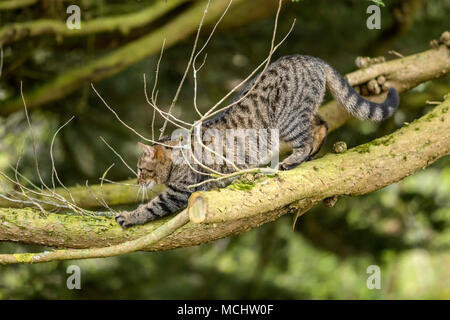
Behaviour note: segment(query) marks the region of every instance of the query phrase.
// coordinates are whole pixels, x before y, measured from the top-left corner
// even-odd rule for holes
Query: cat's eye
[[[138,168],[138,172],[141,173],[144,171],[148,173],[153,173],[153,171],[145,168]]]

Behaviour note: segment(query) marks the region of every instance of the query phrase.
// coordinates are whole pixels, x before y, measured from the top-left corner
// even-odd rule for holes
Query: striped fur
[[[235,105],[202,124],[202,139],[205,144],[209,143],[205,133],[210,129],[217,130],[224,138],[230,129],[277,129],[281,140],[289,144],[293,150],[292,154],[279,164],[279,169],[288,170],[313,157],[319,150],[327,134],[327,125],[317,114],[318,109],[323,100],[327,88],[338,102],[356,118],[378,121],[388,118],[393,114],[399,103],[398,93],[394,88],[390,88],[386,100],[382,103],[371,102],[360,96],[336,70],[324,61],[315,57],[299,55],[283,57],[271,64],[250,92],[248,91],[254,85],[256,78],[247,85],[235,100]],[[186,206],[188,198],[195,189],[188,189],[187,186],[200,182],[206,178],[190,169],[186,164],[175,165],[171,159],[171,149],[158,146],[143,146],[143,154],[138,162],[140,184],[148,186],[153,183],[164,183],[168,186],[165,191],[149,203],[138,207],[135,211],[122,213],[115,218],[122,227],[128,227],[137,224],[142,224],[176,211]],[[209,165],[214,170],[224,173],[233,171],[232,167],[225,163]],[[252,167],[247,158],[244,164],[238,164],[235,157],[231,159],[240,169]],[[215,185],[206,183],[201,189],[209,189]],[[226,155],[228,150],[224,143],[222,152]],[[197,165],[192,165],[196,170],[205,171]],[[270,145],[270,136],[266,141]],[[249,150],[245,144],[247,155]]]

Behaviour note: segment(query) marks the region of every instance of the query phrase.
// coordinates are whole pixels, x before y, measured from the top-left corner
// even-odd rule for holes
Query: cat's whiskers
[[[142,191],[142,186],[139,185],[139,189],[138,187],[137,194],[135,199],[136,203],[140,195],[141,189]]]
[[[142,189],[143,189],[143,193],[142,197],[143,203],[144,201],[147,202],[148,200],[148,194],[147,190],[148,190],[147,188],[143,186]]]

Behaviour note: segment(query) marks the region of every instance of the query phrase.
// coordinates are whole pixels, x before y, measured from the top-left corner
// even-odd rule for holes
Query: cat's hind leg
[[[279,167],[280,170],[289,170],[295,167],[305,161],[311,160],[319,151],[326,139],[328,131],[328,125],[319,115],[315,115],[310,126],[304,128],[304,131],[295,133],[297,134],[289,137],[289,135],[282,140],[286,142],[291,146],[293,150],[292,154],[281,163]]]
[[[281,139],[292,147],[292,154],[279,164],[279,170],[289,170],[295,167],[301,163],[308,159],[313,149],[312,125],[310,121],[305,121],[307,122],[300,123],[293,128],[285,132],[281,131]]]
[[[312,122],[312,131],[313,143],[311,152],[307,160],[311,160],[319,151],[322,146],[326,140],[326,139],[328,132],[328,126],[326,122],[318,115],[316,114]]]
[[[301,140],[294,145],[296,146],[292,146],[292,154],[289,156],[279,164],[279,170],[288,170],[292,169],[308,159],[312,149],[312,137],[309,131],[305,133]]]

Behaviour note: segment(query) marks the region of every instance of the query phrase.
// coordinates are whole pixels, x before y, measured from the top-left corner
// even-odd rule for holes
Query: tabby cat
[[[337,71],[324,61],[316,57],[300,55],[293,55],[280,58],[269,66],[251,91],[248,92],[254,81],[247,86],[238,97],[235,105],[202,124],[202,134],[210,128],[224,134],[228,129],[277,129],[279,139],[291,145],[293,153],[277,166],[281,170],[288,170],[311,158],[320,148],[327,134],[327,125],[316,113],[323,100],[326,88],[330,91],[333,96],[347,111],[358,119],[378,121],[388,118],[393,114],[399,103],[399,95],[393,87],[389,89],[386,100],[382,103],[371,102],[361,97]],[[150,188],[155,184],[166,184],[166,189],[149,203],[141,205],[134,211],[120,213],[116,218],[117,223],[124,228],[154,220],[179,210],[186,206],[189,197],[195,190],[211,188],[213,185],[209,183],[196,188],[187,188],[208,178],[199,172],[206,172],[199,164],[174,163],[172,155],[175,149],[169,147],[179,142],[172,141],[166,136],[160,141],[166,144],[150,146],[141,144],[143,152],[138,162],[138,184]],[[208,166],[217,171],[224,173],[233,171],[227,162]],[[245,163],[238,166],[240,168],[256,167]]]

